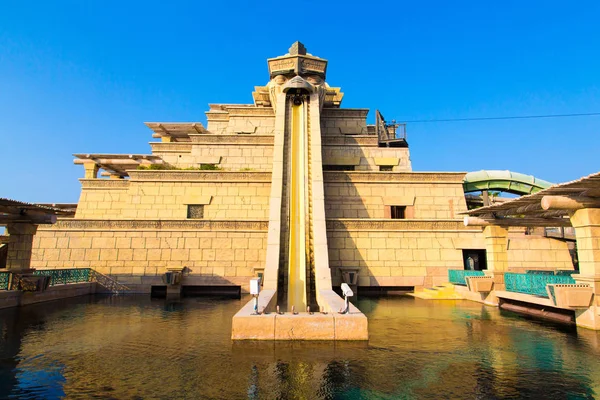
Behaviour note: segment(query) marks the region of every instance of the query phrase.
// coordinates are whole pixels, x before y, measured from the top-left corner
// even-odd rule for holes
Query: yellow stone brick
[[[161,250],[161,261],[169,261],[171,258],[171,249],[167,249],[163,248]]]
[[[204,249],[202,255],[202,259],[206,261],[214,261],[216,253],[214,249]]]
[[[100,249],[86,249],[85,252],[84,260],[89,261],[98,261],[100,258]]]
[[[117,255],[118,251],[115,249],[109,248],[111,249],[106,248],[100,250],[100,258],[101,260],[110,261],[116,261],[117,259]]]
[[[176,261],[185,261],[189,260],[189,250],[187,249],[173,249],[171,252],[171,260]]]
[[[131,238],[129,237],[124,237],[120,238],[116,238],[115,244],[115,248],[120,249],[131,249]]]
[[[133,250],[131,249],[124,249],[122,248],[118,250],[117,259],[119,261],[129,261],[133,259]]]
[[[232,240],[228,238],[218,238],[214,240],[213,241],[213,248],[218,250],[225,249],[231,249],[232,247]]]
[[[382,249],[384,250],[379,250],[379,260],[382,261],[391,261],[396,259],[395,250],[393,249]]]
[[[145,261],[147,258],[147,250],[144,248],[137,248],[133,249],[133,260],[136,261]]]
[[[235,259],[235,250],[231,249],[217,249],[216,253],[215,260],[220,261],[234,261]]]
[[[92,239],[90,238],[78,237],[71,237],[69,241],[69,247],[72,249],[84,249],[91,248]]]
[[[147,260],[150,261],[156,261],[161,260],[161,251],[162,250],[153,248],[151,249],[147,249],[146,256]]]

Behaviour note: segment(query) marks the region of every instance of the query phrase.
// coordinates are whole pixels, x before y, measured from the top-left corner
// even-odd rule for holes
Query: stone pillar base
[[[576,326],[596,330],[600,330],[600,275],[589,276],[579,275],[572,275],[577,284],[586,284],[593,288],[593,293],[591,306],[587,309],[575,310],[576,319]]]
[[[166,294],[167,298],[177,298],[181,297],[181,289],[182,289],[181,285],[167,285],[167,292]]]
[[[494,281],[493,290],[500,290],[504,291],[505,289],[504,272],[495,271],[491,271],[485,270],[484,272],[486,276],[492,276]]]

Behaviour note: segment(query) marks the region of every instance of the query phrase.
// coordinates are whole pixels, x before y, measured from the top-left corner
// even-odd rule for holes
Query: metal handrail
[[[467,285],[465,278],[468,276],[483,276],[485,275],[483,271],[467,270],[448,270],[448,274],[449,282],[456,285]]]
[[[576,284],[575,280],[569,275],[560,275],[538,274],[527,273],[523,274],[517,273],[505,273],[504,275],[505,287],[507,291],[512,292],[528,294],[548,298],[548,294],[546,289],[546,285],[551,284]]]

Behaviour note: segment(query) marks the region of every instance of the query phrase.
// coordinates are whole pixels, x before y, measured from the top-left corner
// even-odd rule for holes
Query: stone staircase
[[[425,288],[421,290],[408,294],[416,298],[431,300],[459,300],[464,298],[460,294],[456,292],[454,284],[448,283],[444,283],[444,284],[430,288]]]

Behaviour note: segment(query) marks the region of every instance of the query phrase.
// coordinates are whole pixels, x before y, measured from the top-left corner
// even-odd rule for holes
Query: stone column
[[[9,237],[7,261],[7,269],[17,271],[30,268],[33,238],[37,230],[37,225],[25,223],[15,223],[7,225],[7,230],[10,236]]]
[[[593,289],[594,294],[591,307],[586,310],[576,310],[576,325],[592,329],[600,330],[600,309],[599,305],[600,297],[600,208],[586,208],[574,211],[570,219],[576,233],[577,248],[580,274],[573,276],[577,283],[586,284],[590,285]]]
[[[84,178],[87,179],[96,179],[97,177],[98,172],[99,168],[97,164],[94,162],[84,162],[83,165],[85,170],[85,174]]]
[[[494,290],[505,290],[504,279],[504,274],[508,269],[507,253],[508,245],[508,229],[495,225],[485,226],[483,231],[486,249],[487,269],[489,273],[494,277]]]

